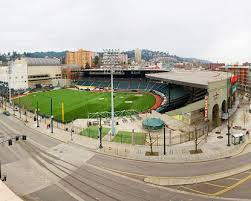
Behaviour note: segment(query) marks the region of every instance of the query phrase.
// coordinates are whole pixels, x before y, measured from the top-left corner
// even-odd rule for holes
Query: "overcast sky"
[[[138,48],[144,48],[167,51],[172,54],[187,57],[193,57],[221,62],[238,62],[247,61],[251,62],[251,0],[21,0],[1,0],[0,11],[0,37],[0,52],[13,51],[13,50],[22,51],[73,50],[80,48],[95,51],[105,48],[119,48],[123,50]]]

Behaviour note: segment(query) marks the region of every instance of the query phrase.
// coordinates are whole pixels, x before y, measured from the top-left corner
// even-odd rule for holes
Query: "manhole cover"
[[[222,136],[217,136],[218,139],[222,139],[224,137]]]

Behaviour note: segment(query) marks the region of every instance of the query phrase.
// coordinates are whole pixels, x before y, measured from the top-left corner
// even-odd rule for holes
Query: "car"
[[[8,111],[4,111],[3,114],[7,116],[10,116],[10,113]]]

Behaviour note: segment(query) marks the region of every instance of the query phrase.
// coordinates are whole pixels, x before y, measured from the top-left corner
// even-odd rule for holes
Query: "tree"
[[[148,130],[148,133],[149,141],[146,142],[149,144],[150,148],[150,155],[154,155],[153,148],[153,144],[156,142],[157,138],[155,139],[154,140],[151,134],[150,130]]]
[[[88,62],[87,62],[85,66],[86,69],[90,69],[90,66]]]
[[[243,126],[245,130],[246,122],[248,121],[249,117],[247,112],[244,108],[243,110],[242,116],[243,124],[245,126]]]
[[[99,60],[100,60],[98,56],[95,56],[94,59],[94,64],[97,66],[99,64]]]

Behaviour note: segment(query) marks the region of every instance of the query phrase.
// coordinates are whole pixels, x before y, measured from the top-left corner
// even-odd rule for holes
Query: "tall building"
[[[248,90],[249,80],[249,68],[248,66],[232,65],[228,65],[230,66],[226,66],[219,68],[225,71],[231,72],[235,75],[237,75],[238,79],[238,84],[240,89],[245,90],[245,91]]]
[[[92,67],[92,52],[86,50],[80,49],[77,51],[68,51],[66,55],[66,64],[71,65],[78,65],[82,68]]]
[[[142,51],[138,48],[136,48],[134,52],[135,52],[135,62],[138,64],[140,64],[142,59],[141,52]]]

